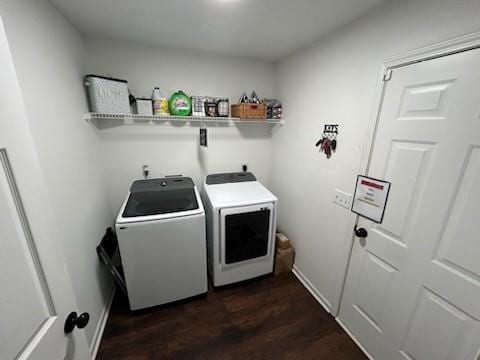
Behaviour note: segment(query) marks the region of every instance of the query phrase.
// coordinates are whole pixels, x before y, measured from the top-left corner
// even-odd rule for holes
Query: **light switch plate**
[[[338,205],[348,209],[350,209],[352,195],[350,194],[337,189],[334,189],[334,195],[333,202]]]

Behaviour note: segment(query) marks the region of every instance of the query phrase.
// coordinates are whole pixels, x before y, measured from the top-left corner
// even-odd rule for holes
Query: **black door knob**
[[[360,238],[364,238],[368,237],[368,233],[366,229],[364,228],[358,228],[358,230],[356,226],[355,227],[354,231],[356,236]]]
[[[79,316],[78,317],[76,312],[71,312],[68,316],[65,322],[64,328],[64,332],[68,334],[69,333],[71,333],[74,329],[76,327],[80,329],[86,327],[89,321],[89,315],[86,311]]]

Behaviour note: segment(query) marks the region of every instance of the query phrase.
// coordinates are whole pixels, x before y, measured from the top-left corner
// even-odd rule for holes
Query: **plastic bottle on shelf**
[[[192,108],[191,102],[191,98],[184,93],[183,91],[179,90],[172,95],[169,100],[169,111],[171,115],[178,116],[190,116]]]
[[[168,107],[168,100],[165,95],[161,93],[159,88],[155,87],[152,94],[153,112],[154,115],[167,115],[169,114]]]

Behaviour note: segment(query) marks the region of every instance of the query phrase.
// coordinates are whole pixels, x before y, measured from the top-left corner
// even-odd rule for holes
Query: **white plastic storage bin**
[[[129,99],[129,94],[127,82],[126,80],[112,78],[95,75],[87,75],[85,78],[85,84],[88,94],[90,111],[95,113],[116,114],[131,114]]]
[[[141,115],[146,115],[148,116],[153,115],[153,111],[152,100],[147,98],[136,98],[136,104],[135,108],[136,110],[136,114]]]

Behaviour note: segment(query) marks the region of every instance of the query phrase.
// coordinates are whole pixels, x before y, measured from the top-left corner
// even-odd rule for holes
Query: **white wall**
[[[315,44],[280,61],[277,68],[278,97],[283,100],[286,124],[274,135],[272,147],[271,184],[272,190],[280,199],[279,227],[293,240],[297,250],[296,265],[312,284],[333,312],[337,313],[352,237],[353,215],[348,211],[332,203],[334,187],[353,194],[357,174],[360,166],[361,152],[372,110],[374,94],[381,64],[388,58],[406,51],[480,29],[480,2],[476,0],[415,0],[409,1],[394,1],[380,8],[361,19],[320,40]],[[313,146],[321,135],[325,123],[339,124],[338,150],[329,161]],[[292,175],[296,179],[292,187]]]
[[[149,164],[152,176],[156,177],[172,174],[181,174],[192,177],[200,188],[206,174],[214,172],[241,171],[241,165],[245,163],[264,183],[269,181],[268,175],[270,156],[271,125],[257,124],[240,124],[231,127],[217,126],[210,126],[208,130],[209,148],[200,148],[198,142],[198,127],[184,124],[153,126],[117,126],[113,123],[111,128],[98,130],[105,169],[109,186],[108,191],[113,210],[117,211],[132,181],[142,177],[142,164]],[[242,92],[256,90],[260,97],[271,97],[274,93],[274,82],[275,68],[272,63],[241,58],[197,52],[183,51],[128,42],[115,41],[107,39],[86,38],[87,60],[87,73],[107,74],[128,80],[130,89],[137,96],[150,96],[154,86],[159,86],[161,90],[169,94],[180,89],[191,95],[229,96],[231,102],[237,102]]]
[[[44,174],[60,237],[57,242],[63,249],[79,307],[73,310],[90,312],[91,320],[86,329],[87,340],[91,342],[100,316],[111,290],[109,275],[100,266],[95,249],[103,234],[106,226],[110,225],[113,216],[107,203],[106,187],[101,175],[98,157],[99,147],[96,135],[82,117],[86,107],[82,83],[84,50],[82,39],[74,28],[46,1],[12,1],[2,1],[0,8],[0,14],[3,18],[28,116],[41,167]]]

